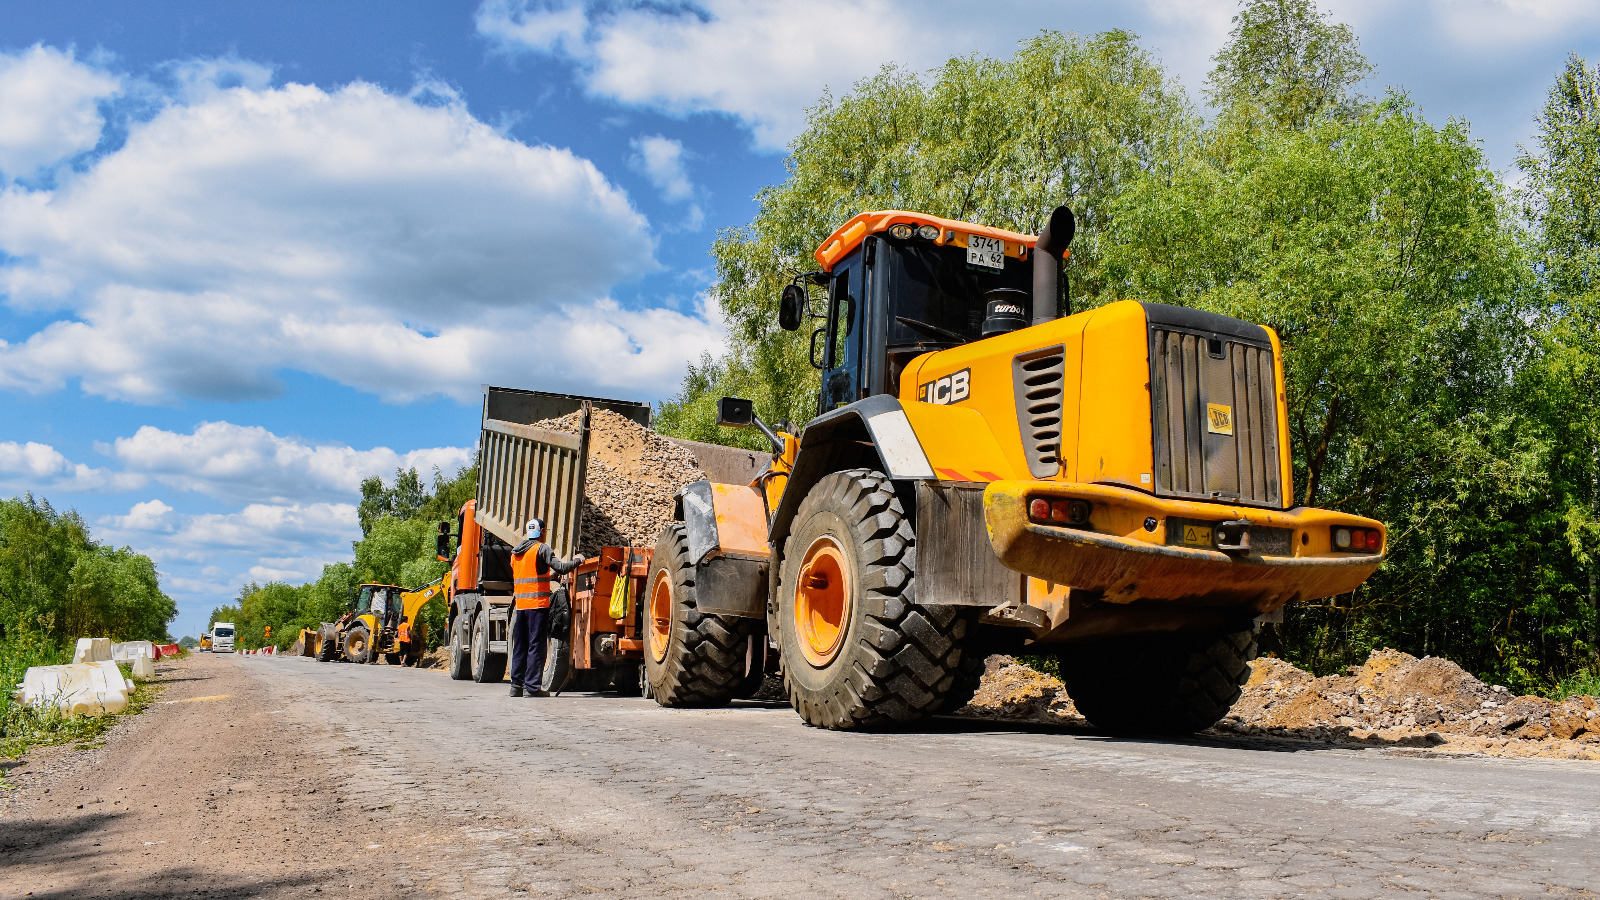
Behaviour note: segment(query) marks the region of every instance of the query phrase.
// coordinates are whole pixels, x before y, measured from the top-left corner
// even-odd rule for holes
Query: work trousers
[[[521,685],[527,690],[541,690],[546,653],[546,641],[548,630],[548,608],[513,610],[511,684]]]

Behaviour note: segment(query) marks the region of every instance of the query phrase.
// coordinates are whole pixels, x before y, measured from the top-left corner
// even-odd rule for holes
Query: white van
[[[235,630],[232,623],[222,622],[217,622],[212,625],[211,631],[212,639],[212,652],[221,653],[234,653],[234,640]]]

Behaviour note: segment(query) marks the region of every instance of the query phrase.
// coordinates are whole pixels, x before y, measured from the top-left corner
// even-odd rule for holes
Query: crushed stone
[[[662,528],[672,520],[675,494],[682,486],[706,477],[691,452],[625,417],[605,409],[593,409],[590,422],[590,444],[579,551],[585,557],[597,555],[603,546],[653,547]],[[533,427],[575,435],[581,433],[581,411],[534,423]]]
[[[1278,658],[1255,660],[1242,696],[1224,719],[1206,733],[1252,735],[1327,743],[1431,748],[1496,756],[1600,760],[1600,701],[1584,695],[1557,702],[1539,696],[1516,696],[1504,687],[1485,684],[1453,662],[1435,657],[1416,658],[1395,649],[1375,650],[1364,664],[1344,674],[1318,677]],[[987,659],[984,676],[972,701],[958,715],[1090,727],[1058,680],[1005,655]]]

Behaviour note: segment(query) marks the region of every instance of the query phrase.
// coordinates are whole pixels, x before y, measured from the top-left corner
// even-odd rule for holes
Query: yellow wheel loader
[[[388,664],[415,666],[425,651],[426,629],[418,617],[423,605],[442,594],[443,583],[442,579],[408,592],[397,585],[363,584],[359,586],[346,614],[335,623],[323,623],[319,635],[317,658],[322,661],[342,660],[360,664],[375,663],[381,655]]]
[[[865,213],[846,222],[815,251],[820,270],[797,277],[780,298],[779,324],[790,331],[812,321],[811,362],[822,374],[816,416],[801,429],[763,424],[748,401],[724,398],[718,424],[761,429],[772,445],[772,464],[747,485],[697,482],[680,491],[675,518],[654,549],[644,632],[648,690],[664,706],[725,703],[747,662],[737,650],[752,631],[779,661],[789,700],[809,724],[831,728],[870,727],[951,710],[969,701],[990,652],[1054,654],[1069,693],[1090,722],[1113,731],[1190,732],[1215,724],[1236,701],[1256,650],[1254,632],[1287,604],[1351,592],[1382,563],[1387,535],[1378,521],[1294,505],[1281,347],[1273,329],[1200,310],[1126,301],[1072,315],[1061,268],[1076,222],[1061,206],[1036,237],[902,210]]]

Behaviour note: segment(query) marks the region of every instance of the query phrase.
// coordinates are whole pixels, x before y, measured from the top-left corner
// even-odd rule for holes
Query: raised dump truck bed
[[[441,557],[452,557],[447,612],[452,678],[497,682],[503,678],[509,655],[509,626],[512,595],[511,550],[523,540],[525,522],[537,516],[545,521],[545,540],[559,556],[570,557],[579,549],[593,410],[608,410],[646,428],[650,421],[650,405],[635,402],[486,386],[479,442],[479,473],[476,497],[463,507],[451,535],[441,535]],[[554,604],[546,683],[554,687],[637,689],[642,658],[637,598],[651,558],[651,547],[605,547],[571,575],[566,604],[559,595]],[[668,438],[690,453],[700,468],[717,478],[748,480],[768,464],[768,456],[747,450]],[[576,434],[548,430],[535,424],[578,412],[580,423]],[[622,616],[611,616],[615,582],[625,567],[632,574],[620,598]]]

